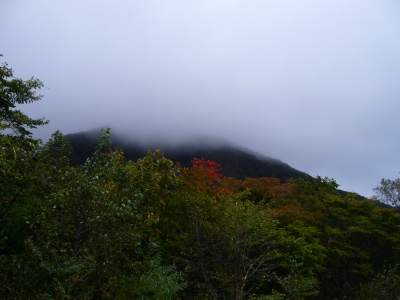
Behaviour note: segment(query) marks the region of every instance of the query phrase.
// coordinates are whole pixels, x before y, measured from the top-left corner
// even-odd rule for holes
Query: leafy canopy
[[[35,119],[30,118],[16,107],[20,105],[34,102],[42,99],[42,95],[37,95],[35,91],[45,86],[40,80],[33,77],[30,79],[25,81],[19,78],[15,78],[13,75],[13,70],[9,68],[7,63],[3,63],[0,67],[0,134],[4,136],[4,131],[8,129],[11,131],[11,135],[26,137],[31,137],[31,132],[27,129],[33,129],[39,126],[47,124],[49,121],[43,118]]]

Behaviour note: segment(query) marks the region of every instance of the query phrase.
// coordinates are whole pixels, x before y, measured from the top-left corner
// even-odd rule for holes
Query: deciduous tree
[[[372,190],[376,191],[375,192],[373,199],[392,206],[398,208],[400,208],[400,179],[391,180],[389,179],[382,179],[380,185]]]

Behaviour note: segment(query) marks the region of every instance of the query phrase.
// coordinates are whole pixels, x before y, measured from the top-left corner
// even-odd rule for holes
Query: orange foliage
[[[281,221],[285,224],[290,223],[294,221],[302,218],[302,209],[301,205],[298,201],[294,200],[288,200],[285,204],[274,208],[270,213],[270,217],[278,219]]]
[[[264,177],[260,178],[247,178],[243,181],[230,177],[221,180],[219,184],[232,193],[236,193],[247,189],[251,192],[254,200],[257,201],[266,200],[270,201],[284,198],[291,192],[293,185],[286,183],[282,184],[278,178],[268,178]]]

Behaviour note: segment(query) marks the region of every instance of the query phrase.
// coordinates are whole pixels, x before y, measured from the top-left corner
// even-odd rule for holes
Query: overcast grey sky
[[[277,158],[302,171],[336,179],[343,189],[370,197],[382,178],[398,178],[400,169],[400,2],[396,0],[275,1],[263,0],[204,0],[200,1],[152,0],[135,1],[131,0],[72,0],[64,1],[42,0],[2,0],[0,4],[0,52],[15,72],[15,76],[27,79],[34,76],[42,80],[47,88],[40,92],[45,96],[41,102],[20,107],[32,117],[45,117],[52,122],[36,134],[45,140],[57,129],[66,134],[87,130],[104,125],[128,130],[140,137],[160,135],[175,139],[201,134],[224,138],[266,155]]]

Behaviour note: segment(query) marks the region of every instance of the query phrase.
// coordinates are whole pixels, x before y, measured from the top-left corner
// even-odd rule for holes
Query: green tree
[[[184,181],[182,191],[175,194],[173,213],[164,220],[167,234],[164,238],[164,253],[175,253],[175,262],[185,270],[189,286],[183,293],[183,298],[200,299],[246,299],[271,294],[274,290],[286,299],[302,299],[308,296],[316,294],[318,282],[314,276],[315,270],[322,259],[317,239],[313,238],[311,233],[307,233],[307,228],[299,226],[291,232],[282,230],[278,222],[271,217],[270,211],[263,206],[252,201],[248,191],[216,197],[208,196],[208,191],[187,189]],[[181,188],[178,184],[177,189]]]
[[[157,234],[156,225],[160,217],[161,207],[165,205],[165,195],[175,179],[175,170],[172,162],[161,157],[158,152],[149,154],[137,163],[125,162],[122,151],[113,151],[107,154],[102,152],[108,141],[108,133],[102,137],[95,153],[83,166],[76,168],[69,166],[67,152],[69,143],[57,132],[53,137],[39,152],[44,160],[41,165],[41,186],[37,185],[35,190],[30,191],[7,215],[8,226],[3,226],[3,253],[1,257],[2,297],[75,299],[81,297],[88,299],[99,298],[111,298],[128,299],[142,297],[149,299],[169,299],[185,285],[173,266],[163,266],[157,246]],[[18,250],[10,242],[17,231],[20,245]]]
[[[400,299],[400,278],[399,269],[397,265],[396,267],[390,268],[379,273],[375,276],[369,281],[361,285],[359,289],[355,292],[354,299],[359,300],[372,300],[379,299],[396,300]]]
[[[297,222],[301,221],[316,229],[313,237],[318,238],[320,244],[324,249],[325,258],[322,265],[323,269],[319,272],[318,277],[320,284],[320,299],[329,299],[350,297],[357,289],[358,285],[367,282],[376,274],[383,271],[387,261],[393,264],[399,263],[400,235],[400,220],[398,215],[394,213],[392,209],[379,208],[373,201],[368,200],[358,201],[353,193],[339,194],[336,189],[338,185],[333,179],[310,178],[300,179],[292,182],[296,185],[291,196],[293,201],[297,201],[297,214],[291,214],[291,219],[286,218],[281,208],[278,216],[281,221],[292,226]],[[283,202],[282,207],[286,207]]]
[[[7,63],[3,63],[0,67],[0,129],[1,135],[4,135],[3,131],[9,129],[7,135],[19,136],[25,138],[31,137],[31,132],[27,129],[32,129],[48,123],[48,121],[43,118],[39,119],[34,119],[30,118],[20,110],[16,109],[17,105],[25,104],[40,100],[42,96],[36,94],[36,90],[40,89],[44,86],[41,81],[33,77],[28,80],[23,80],[19,78],[15,78],[13,75],[13,70],[8,67]]]
[[[151,153],[136,163],[126,162],[121,151],[103,152],[109,143],[110,137],[108,130],[101,138],[94,154],[81,167],[71,167],[68,160],[71,148],[60,132],[56,132],[44,146],[28,130],[47,123],[44,119],[33,120],[15,108],[20,104],[41,100],[34,90],[43,86],[39,80],[33,79],[26,81],[12,77],[12,70],[4,63],[1,69],[0,150],[0,299],[77,299],[113,298],[126,299],[138,298],[155,299],[171,299],[177,291],[186,286],[173,265],[163,265],[157,244],[159,233],[155,226],[159,222],[161,209],[165,205],[175,181],[176,170],[172,162],[162,157],[159,152]]]
[[[32,119],[16,108],[16,106],[40,100],[41,96],[36,94],[36,90],[42,88],[43,84],[40,80],[33,78],[25,81],[21,79],[13,77],[13,73],[12,69],[8,67],[7,63],[3,63],[0,67],[0,167],[1,171],[0,176],[1,184],[0,189],[0,220],[4,220],[8,212],[24,193],[28,192],[37,184],[38,176],[32,172],[37,167],[36,160],[37,148],[40,144],[40,140],[36,140],[31,137],[31,132],[27,130],[49,123],[42,119]]]
[[[188,208],[188,215],[190,219],[189,228],[192,234],[188,236],[188,244],[185,250],[185,258],[191,274],[202,284],[212,298],[233,299],[243,299],[262,282],[274,279],[275,277],[272,270],[276,268],[277,264],[276,260],[278,255],[275,248],[277,231],[273,220],[264,212],[260,210],[252,203],[245,199],[245,195],[238,194],[232,197],[223,197],[217,201],[207,197],[202,198],[192,201]]]

